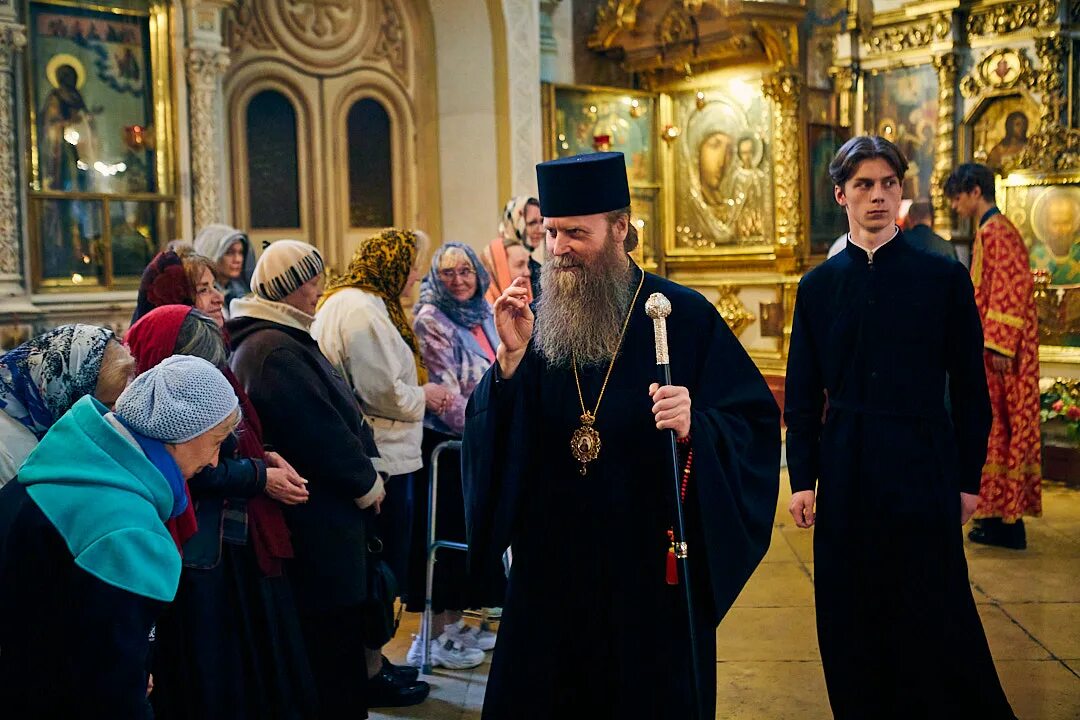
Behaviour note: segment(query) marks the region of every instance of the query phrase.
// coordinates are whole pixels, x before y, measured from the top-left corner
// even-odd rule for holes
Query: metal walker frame
[[[429,468],[427,533],[426,562],[426,581],[424,609],[421,620],[420,635],[422,646],[422,672],[426,675],[432,675],[430,651],[434,570],[437,551],[442,548],[463,551],[469,550],[467,544],[436,539],[436,507],[439,459],[441,454],[448,450],[460,452],[462,445],[461,441],[451,440],[438,444],[432,452]]]

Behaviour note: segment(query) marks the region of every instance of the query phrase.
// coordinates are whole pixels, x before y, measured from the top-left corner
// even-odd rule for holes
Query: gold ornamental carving
[[[934,57],[933,63],[938,79],[938,113],[934,159],[934,164],[930,184],[930,193],[934,214],[934,219],[936,227],[949,227],[951,219],[950,204],[943,191],[942,184],[954,167],[955,148],[954,144],[957,107],[956,92],[958,68],[958,59],[956,54],[950,53]]]
[[[215,141],[215,100],[218,93],[219,82],[229,64],[228,52],[222,48],[193,48],[188,50],[187,63],[187,72],[190,88],[189,98],[190,108],[191,150],[193,194],[193,206],[196,231],[208,225],[221,220],[218,186],[219,169],[218,164],[219,153]]]
[[[1040,68],[1035,78],[1035,90],[1041,94],[1043,107],[1042,124],[1062,124],[1063,112],[1067,102],[1065,83],[1066,63],[1069,47],[1068,39],[1060,35],[1053,36],[1036,39],[1036,53],[1040,62]]]
[[[1058,7],[1058,0],[1030,0],[1026,2],[1018,2],[996,5],[985,10],[974,12],[969,16],[966,26],[968,36],[972,37],[998,35],[1014,32],[1026,28],[1036,28],[1049,26],[1057,21]]]
[[[855,96],[861,71],[857,67],[845,66],[834,66],[828,71],[834,82],[834,90],[839,98],[839,124],[844,127],[853,127],[855,115],[853,111],[855,100]]]
[[[397,74],[403,78],[407,77],[407,57],[404,25],[394,0],[382,0],[381,5],[382,13],[377,37],[374,46],[368,56],[370,59],[387,61]]]
[[[882,54],[922,48],[935,42],[947,39],[951,31],[951,18],[943,13],[910,22],[876,28],[870,31],[866,42],[871,54]]]
[[[737,287],[729,283],[725,283],[718,286],[718,299],[714,305],[725,322],[731,330],[737,337],[752,323],[756,320],[756,316],[742,303],[737,294]]]
[[[699,39],[697,31],[697,26],[692,20],[691,12],[681,4],[675,3],[665,12],[656,26],[655,35],[655,41],[661,57],[666,57],[669,49],[681,45],[690,44],[696,49]]]
[[[1036,39],[1036,53],[1040,61],[1040,68],[1035,74],[1034,89],[1041,95],[1042,113],[1037,132],[1029,136],[1025,149],[1008,160],[1003,169],[1005,173],[1022,170],[1044,173],[1072,172],[1080,169],[1080,130],[1067,128],[1063,122],[1067,99],[1065,85],[1065,75],[1069,46],[1068,40],[1060,35]]]
[[[0,137],[5,138],[0,144],[0,278],[18,276],[21,268],[18,223],[17,157],[15,143],[10,140],[15,137],[13,97],[13,56],[25,47],[27,39],[25,26],[11,23],[0,23]]]
[[[275,45],[263,24],[254,0],[241,0],[229,10],[228,18],[227,35],[230,49],[237,53],[244,48],[251,48],[261,50],[272,50]]]
[[[774,179],[775,232],[778,245],[794,249],[802,243],[802,195],[800,191],[802,167],[800,145],[801,130],[799,109],[802,80],[798,73],[790,70],[784,70],[764,77],[762,83],[763,93],[772,101],[774,134],[773,155]]]
[[[607,0],[597,9],[594,28],[587,40],[588,48],[595,50],[605,50],[610,48],[618,34],[624,30],[633,31],[637,24],[637,10],[642,0]]]
[[[998,48],[989,53],[961,80],[960,91],[965,98],[974,98],[988,90],[1009,90],[1019,87],[1030,87],[1034,85],[1036,74],[1024,49]]]

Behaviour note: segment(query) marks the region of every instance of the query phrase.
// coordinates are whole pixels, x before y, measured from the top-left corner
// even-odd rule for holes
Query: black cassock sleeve
[[[462,477],[465,507],[469,575],[477,579],[491,577],[490,570],[500,564],[502,554],[511,543],[522,491],[522,469],[529,466],[530,444],[527,439],[533,436],[527,420],[534,415],[529,411],[526,389],[531,386],[529,378],[538,362],[530,346],[512,379],[500,379],[497,361],[492,365],[470,397],[466,410],[466,422],[462,445]],[[516,463],[507,462],[512,457]]]
[[[768,549],[778,493],[780,450],[780,412],[775,399],[754,363],[719,315],[710,306],[711,328],[696,388],[691,389],[692,413],[691,431],[693,454],[691,487],[697,494],[699,513],[698,523],[704,538],[716,616],[713,623],[719,623]]]
[[[992,417],[983,356],[983,332],[969,275],[962,265],[954,264],[952,281],[952,295],[947,333],[947,365],[952,418],[958,452],[958,484],[962,493],[979,494],[982,468],[985,461]]]
[[[820,470],[820,441],[825,403],[825,387],[808,306],[811,289],[804,289],[805,281],[800,284],[796,298],[786,375],[784,416],[787,426],[787,455],[790,484],[792,493],[815,489]]]

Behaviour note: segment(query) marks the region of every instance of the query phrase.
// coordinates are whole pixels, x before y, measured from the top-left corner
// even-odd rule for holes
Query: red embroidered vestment
[[[996,213],[979,228],[974,241],[971,270],[977,304],[983,326],[986,370],[993,417],[976,518],[996,517],[1013,521],[1025,515],[1041,515],[1041,450],[1039,405],[1038,326],[1028,252],[1017,229],[1003,214]],[[1013,359],[1012,369],[1002,374],[990,365],[991,351]]]

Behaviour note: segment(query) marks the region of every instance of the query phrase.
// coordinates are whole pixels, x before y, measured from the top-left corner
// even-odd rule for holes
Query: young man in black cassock
[[[525,282],[519,278],[494,304],[500,342],[497,361],[471,397],[464,436],[463,471],[471,567],[494,562],[512,542],[513,561],[503,619],[488,684],[483,715],[487,720],[556,718],[685,719],[693,716],[685,588],[670,583],[667,571],[674,503],[674,481],[668,428],[679,437],[679,470],[686,479],[685,506],[695,621],[703,679],[698,700],[709,718],[715,706],[715,629],[767,549],[779,480],[779,410],[764,380],[713,306],[700,294],[639,269],[628,256],[638,240],[630,222],[630,199],[622,153],[599,153],[546,162],[536,167],[550,259],[542,270],[543,289],[535,314],[526,302]],[[674,308],[667,322],[673,385],[658,388],[653,324],[644,311],[645,300],[655,291],[665,294]],[[554,608],[560,611],[559,622],[537,622]]]
[[[960,527],[975,511],[991,418],[982,355],[982,332],[969,275],[959,262],[913,247],[894,224],[907,163],[894,145],[877,136],[860,136],[844,144],[829,167],[837,202],[846,209],[851,230],[845,251],[808,273],[800,283],[795,307],[786,383],[787,456],[792,490],[791,513],[799,527],[815,526],[814,547],[816,605],[819,642],[831,706],[838,720],[968,718],[991,720],[1015,717],[1001,688],[970,589]],[[952,409],[945,409],[946,374]]]

